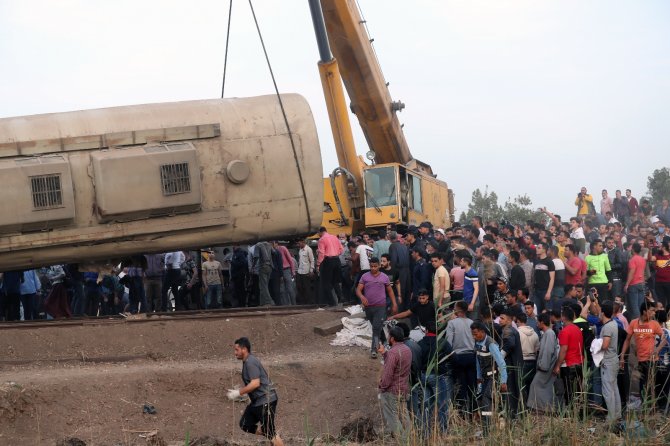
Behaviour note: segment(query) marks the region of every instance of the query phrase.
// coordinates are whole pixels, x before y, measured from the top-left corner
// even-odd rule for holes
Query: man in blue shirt
[[[463,290],[463,299],[468,305],[468,317],[473,320],[476,319],[477,305],[477,297],[479,292],[478,275],[476,271],[472,266],[472,257],[468,256],[461,257],[461,267],[465,270]]]
[[[23,307],[24,320],[32,320],[38,318],[39,304],[39,298],[38,296],[41,292],[41,283],[36,270],[28,270],[23,272],[23,281],[20,286],[21,299],[21,303]]]

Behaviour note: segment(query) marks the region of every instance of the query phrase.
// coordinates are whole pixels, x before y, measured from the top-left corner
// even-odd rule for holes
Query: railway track
[[[295,306],[246,307],[223,309],[144,313],[137,315],[125,315],[121,314],[105,316],[81,317],[75,317],[67,319],[27,321],[0,322],[0,330],[15,329],[28,329],[69,326],[100,325],[116,324],[161,322],[183,320],[195,320],[262,317],[279,316],[285,316],[309,312],[317,310],[337,312],[343,311],[341,307],[322,307],[318,305],[299,305]]]

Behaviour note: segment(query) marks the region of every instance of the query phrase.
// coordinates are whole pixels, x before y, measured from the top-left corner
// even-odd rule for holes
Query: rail
[[[132,315],[128,316],[119,314],[106,316],[78,317],[49,320],[0,322],[0,330],[56,327],[71,326],[102,325],[133,323],[162,322],[184,320],[203,320],[233,318],[248,318],[274,316],[286,316],[305,313],[321,308],[326,311],[343,311],[339,307],[327,308],[317,305],[296,305],[294,306],[252,307],[244,307],[224,309],[142,313],[138,315]]]

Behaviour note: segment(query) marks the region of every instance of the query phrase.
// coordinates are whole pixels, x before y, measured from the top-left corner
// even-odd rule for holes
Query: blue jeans
[[[430,432],[432,422],[434,418],[434,410],[437,409],[437,419],[440,425],[441,431],[446,431],[447,427],[449,403],[451,399],[452,389],[449,381],[445,375],[427,374],[422,374],[422,382],[424,386],[423,409],[423,426],[424,432]]]
[[[632,285],[628,286],[628,291],[627,308],[630,314],[631,320],[640,317],[640,307],[644,300],[644,283]]]
[[[214,306],[221,307],[222,303],[222,284],[212,284],[207,286],[207,292],[205,298],[205,309],[213,308]]]
[[[565,295],[565,290],[564,286],[555,286],[552,290],[551,297],[552,303],[557,299],[562,299]]]
[[[293,277],[291,273],[291,268],[284,268],[282,272],[283,283],[284,285],[284,290],[281,297],[281,305],[296,305],[296,294],[295,285],[293,281]]]
[[[421,413],[422,400],[423,396],[423,382],[421,382],[411,385],[409,401],[408,402],[408,408],[412,417],[412,421],[417,428],[421,428],[421,424],[423,421],[423,417]]]
[[[74,316],[80,316],[84,315],[87,306],[86,303],[86,296],[84,290],[84,283],[81,281],[72,281],[73,298],[72,299],[72,312]]]
[[[588,402],[601,406],[604,406],[604,402],[602,392],[602,382],[601,371],[600,367],[596,367],[592,362],[589,364],[590,374],[591,372],[590,381],[590,388],[588,394]]]
[[[545,290],[535,289],[532,294],[532,301],[536,304],[538,316],[545,308],[550,302],[545,301],[545,296],[548,290],[544,289]]]

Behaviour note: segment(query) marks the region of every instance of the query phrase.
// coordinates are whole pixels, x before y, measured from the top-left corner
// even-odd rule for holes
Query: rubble
[[[355,418],[351,421],[344,424],[341,429],[340,434],[340,440],[345,441],[349,441],[361,443],[372,442],[377,440],[378,436],[374,428],[374,424],[371,418],[362,416]]]

